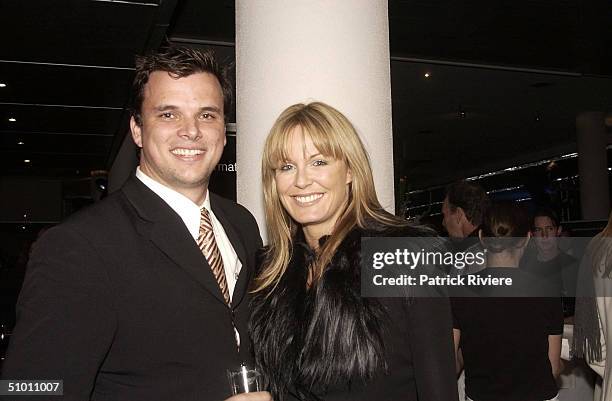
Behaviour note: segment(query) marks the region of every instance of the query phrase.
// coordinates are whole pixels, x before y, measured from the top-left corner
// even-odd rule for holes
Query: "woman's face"
[[[295,127],[289,136],[290,140],[288,147],[288,160],[283,161],[275,172],[275,182],[277,191],[284,207],[292,218],[301,225],[309,233],[317,238],[330,233],[343,210],[349,195],[349,184],[352,178],[351,172],[344,161],[324,156],[317,150],[309,136],[303,136],[301,127]]]

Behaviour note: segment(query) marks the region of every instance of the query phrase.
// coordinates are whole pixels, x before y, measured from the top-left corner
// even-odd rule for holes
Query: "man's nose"
[[[195,140],[199,138],[200,132],[198,123],[196,119],[186,118],[183,122],[180,131],[180,136],[186,139]]]

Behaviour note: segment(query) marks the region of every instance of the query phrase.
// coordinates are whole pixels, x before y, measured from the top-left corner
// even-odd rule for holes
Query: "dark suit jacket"
[[[251,352],[247,329],[249,298],[247,287],[253,275],[255,250],[261,246],[261,240],[254,217],[244,207],[210,193],[211,208],[222,224],[242,264],[242,269],[235,289],[231,308],[226,305],[205,258],[180,218],[164,201],[133,176],[121,190],[46,233],[35,247],[17,307],[18,321],[9,348],[2,378],[21,379],[64,379],[64,400],[186,401],[222,400],[230,394],[225,369],[239,366],[242,360],[249,362]],[[241,350],[237,351],[232,320],[241,334]],[[39,401],[46,398],[38,396],[31,399]]]

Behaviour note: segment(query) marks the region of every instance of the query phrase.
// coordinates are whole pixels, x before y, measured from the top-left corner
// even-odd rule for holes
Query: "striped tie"
[[[205,256],[219,286],[225,300],[229,305],[230,301],[229,291],[224,270],[222,257],[216,242],[209,213],[205,208],[201,208],[201,217],[199,235],[197,242],[199,247]]]

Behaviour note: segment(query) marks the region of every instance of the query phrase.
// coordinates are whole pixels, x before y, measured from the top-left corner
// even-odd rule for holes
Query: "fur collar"
[[[316,286],[306,289],[307,268],[316,256],[300,235],[296,238],[291,261],[286,272],[275,289],[267,293],[261,292],[254,295],[251,328],[257,364],[267,380],[275,399],[282,400],[289,390],[306,399],[315,399],[332,386],[349,386],[352,381],[366,381],[386,370],[383,339],[385,316],[384,307],[375,299],[360,297],[360,249],[362,236],[423,236],[421,229],[408,227],[401,230],[385,228],[355,229],[342,242],[331,263]]]

